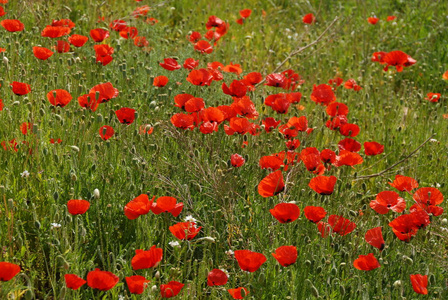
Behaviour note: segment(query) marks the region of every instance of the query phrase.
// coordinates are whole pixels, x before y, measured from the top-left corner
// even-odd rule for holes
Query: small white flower
[[[60,228],[62,225],[58,223],[51,223],[52,230],[54,228]]]
[[[228,255],[230,255],[228,256],[234,255],[234,250],[233,252],[230,248],[229,250],[224,253]]]
[[[169,245],[173,247],[173,248],[177,248],[175,247],[179,248],[181,247],[178,241],[173,241],[169,242]]]
[[[191,215],[187,215],[189,216],[186,216],[184,220],[187,222],[192,222],[196,223],[198,221]]]
[[[26,169],[24,172],[20,173],[21,177],[23,178],[27,178],[31,175],[30,174]]]
[[[439,141],[435,139],[434,139],[432,139],[428,140],[433,143],[435,143]]]
[[[123,300],[126,298],[122,295],[119,295],[118,298],[118,300]]]

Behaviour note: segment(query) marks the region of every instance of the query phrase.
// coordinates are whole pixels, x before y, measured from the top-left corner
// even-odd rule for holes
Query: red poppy
[[[207,280],[207,285],[210,286],[221,286],[226,284],[228,280],[228,275],[223,271],[219,269],[213,269],[208,273]]]
[[[321,104],[327,106],[331,103],[336,101],[336,97],[331,86],[330,86],[326,84],[321,84],[317,86],[315,84],[313,87],[313,91],[311,95],[311,100],[317,103],[317,104]]]
[[[54,54],[52,51],[44,47],[33,47],[33,53],[35,57],[41,60],[46,60]]]
[[[120,123],[129,125],[133,123],[135,119],[135,114],[136,110],[131,108],[124,107],[120,109],[115,111],[115,113]]]
[[[374,62],[379,62],[381,64],[385,64],[384,58],[387,54],[387,52],[379,51],[381,52],[376,52],[372,54],[372,56],[371,61]]]
[[[14,19],[5,19],[0,22],[0,25],[6,29],[7,31],[12,32],[23,31],[24,29],[24,25],[21,21]]]
[[[69,19],[62,19],[60,20],[53,20],[51,26],[65,26],[70,28],[71,29],[75,27],[75,23]]]
[[[309,183],[309,187],[319,194],[324,195],[330,195],[333,193],[335,184],[336,184],[337,178],[334,176],[319,176],[312,178]]]
[[[0,17],[4,16],[6,13],[4,10],[4,9],[1,5],[0,8]]]
[[[53,144],[58,143],[58,144],[62,142],[62,140],[60,139],[54,140],[56,139],[51,138],[53,139],[50,139],[50,143]]]
[[[74,274],[65,274],[64,277],[67,288],[69,288],[75,290],[79,289],[80,287],[84,285],[87,281],[78,276]]]
[[[181,68],[181,67],[175,59],[171,58],[165,58],[163,63],[159,63],[159,65],[163,67],[165,69],[171,71],[176,70]]]
[[[332,231],[337,233],[342,236],[346,235],[350,233],[356,228],[356,224],[347,219],[346,219],[341,216],[335,215],[331,215],[328,220],[328,222],[332,228]]]
[[[353,264],[355,265],[353,266],[359,270],[368,271],[381,267],[380,266],[380,265],[375,257],[374,257],[373,253],[369,253],[368,255],[359,255],[358,259],[355,260]]]
[[[361,148],[361,144],[357,141],[353,139],[349,138],[345,138],[338,143],[338,146],[339,150],[344,150],[352,152],[359,152]]]
[[[280,73],[273,73],[266,76],[266,81],[265,85],[269,86],[278,87],[284,88],[286,85],[288,81],[285,75]]]
[[[67,91],[63,89],[57,89],[49,92],[48,92],[46,96],[50,103],[54,106],[65,107],[72,99],[72,98],[71,94]]]
[[[404,52],[398,50],[396,51],[392,51],[386,54],[382,60],[388,65],[384,68],[384,71],[387,71],[389,66],[395,66],[397,70],[397,72],[401,72],[405,66],[410,66],[416,63],[416,60],[415,60]]]
[[[108,140],[110,138],[114,135],[114,130],[111,126],[105,125],[99,129],[99,133],[100,137],[104,140]]]
[[[4,100],[0,99],[0,111],[2,111],[4,107],[3,101]]]
[[[138,36],[138,29],[135,27],[127,27],[125,28],[119,32],[119,34],[122,38],[127,39],[131,38],[132,39],[133,39]]]
[[[343,115],[339,115],[329,119],[325,124],[325,126],[331,130],[335,130],[339,129],[339,127],[347,123],[347,117]]]
[[[195,42],[194,49],[197,51],[202,53],[203,54],[209,54],[213,52],[213,49],[209,42],[208,42],[204,40],[201,40],[196,43]]]
[[[89,93],[91,94],[86,94],[78,97],[78,102],[81,107],[92,110],[92,111],[96,111],[99,105],[99,103],[97,99],[97,94],[93,93]]]
[[[347,89],[352,89],[356,91],[360,91],[362,88],[362,87],[358,85],[354,79],[350,79],[345,82],[344,87]]]
[[[20,129],[23,135],[26,135],[31,132],[31,130],[33,126],[33,124],[29,122],[25,122],[20,125]]]
[[[147,287],[147,283],[151,282],[144,277],[139,275],[133,275],[135,276],[125,277],[125,278],[128,288],[131,294],[142,294]]]
[[[96,28],[98,29],[93,29],[90,31],[90,35],[92,39],[96,42],[101,42],[107,38],[109,37],[109,31],[101,28]]]
[[[70,44],[68,42],[60,40],[57,41],[56,49],[58,53],[65,53],[69,51],[70,49]]]
[[[394,181],[388,184],[400,191],[411,191],[419,186],[418,182],[414,179],[410,177],[400,175],[396,175]]]
[[[135,270],[146,269],[155,267],[159,264],[163,257],[163,250],[160,248],[155,247],[157,246],[152,246],[149,250],[145,251],[140,249],[135,250],[136,255],[132,258],[131,263],[133,270]]]
[[[242,82],[248,87],[248,89],[252,91],[255,90],[255,85],[261,82],[263,79],[262,75],[258,72],[252,72],[246,75],[245,75],[241,81]]]
[[[144,6],[138,7],[133,11],[131,15],[135,17],[135,18],[139,18],[141,16],[146,16],[148,13],[150,9],[151,8],[147,5],[142,5]]]
[[[19,95],[19,96],[28,94],[31,90],[31,86],[29,84],[25,83],[18,82],[14,81],[10,86],[12,86],[12,90],[14,94]]]
[[[246,19],[251,16],[252,10],[250,9],[242,9],[244,10],[240,10],[239,13],[241,17],[241,18],[236,21],[238,24],[242,25],[245,19]]]
[[[244,157],[238,154],[232,154],[231,157],[230,161],[232,166],[235,167],[242,167],[240,166],[244,165],[245,161]]]
[[[69,200],[67,203],[68,212],[73,215],[78,215],[86,213],[90,206],[90,202],[89,202],[86,200]]]
[[[363,160],[361,156],[357,153],[344,150],[342,150],[339,155],[338,155],[334,164],[336,167],[345,166],[352,166],[357,165],[363,163]]]
[[[108,82],[96,85],[90,89],[89,93],[98,94],[98,103],[103,103],[107,102],[112,99],[118,97],[119,93],[118,89],[114,88],[112,84],[109,82]]]
[[[178,114],[173,115],[170,120],[173,125],[178,128],[184,129],[190,129],[190,130],[194,129],[195,125],[194,124],[194,117],[191,115],[180,113],[176,113]]]
[[[177,217],[181,212],[184,206],[182,202],[178,203],[176,198],[167,196],[162,196],[164,197],[160,197],[154,202],[152,202],[151,209],[153,213],[157,215],[163,213],[163,212],[167,213],[171,213],[174,217]]]
[[[57,38],[70,34],[71,30],[69,27],[63,26],[54,26],[48,25],[42,30],[41,35],[43,37]]]
[[[203,86],[208,85],[209,87],[213,79],[213,77],[211,73],[205,69],[199,69],[197,70],[192,70],[189,74],[187,78],[187,81],[194,85]]]
[[[372,156],[380,154],[384,152],[384,145],[378,143],[374,141],[372,142],[365,142],[364,144],[365,154],[368,156]]]
[[[333,102],[327,106],[326,111],[327,114],[333,117],[341,115],[346,116],[348,116],[347,115],[349,111],[348,107],[345,104],[337,102]]]
[[[184,285],[184,284],[181,283],[176,281],[171,281],[166,284],[161,284],[160,287],[161,294],[162,298],[170,298],[175,296],[179,294]]]
[[[281,123],[281,120],[276,121],[275,119],[271,117],[268,117],[262,120],[262,124],[264,125],[264,128],[266,132],[271,132],[273,128],[274,129],[278,127],[277,126]]]
[[[264,104],[271,107],[272,109],[278,113],[283,114],[289,113],[288,112],[289,108],[291,104],[291,103],[286,96],[286,94],[280,93],[281,94],[276,94],[266,97]]]
[[[180,222],[170,227],[169,228],[170,232],[177,238],[181,240],[190,240],[192,239],[198,234],[202,227],[197,227],[195,222]]]
[[[292,203],[281,203],[276,205],[273,209],[270,209],[270,213],[281,223],[289,223],[294,221],[298,218],[300,214],[300,210],[298,206],[296,204]]]
[[[425,99],[431,102],[439,102],[441,95],[440,93],[428,93],[426,98]]]
[[[138,47],[145,47],[149,45],[149,43],[146,38],[147,37],[140,36],[138,36],[134,38],[134,45]]]
[[[146,194],[142,194],[135,198],[125,205],[124,210],[124,212],[127,218],[131,220],[138,218],[141,215],[147,214],[151,210],[152,204],[155,198],[155,196],[153,197],[151,201],[150,201],[148,196]]]
[[[164,87],[169,81],[168,77],[162,75],[160,76],[155,77],[153,82],[153,86],[160,87]]]
[[[263,197],[269,197],[274,196],[278,194],[283,191],[285,187],[283,179],[283,175],[281,171],[279,170],[278,170],[272,173],[271,173],[261,180],[261,181],[258,186],[258,193]]]
[[[222,87],[224,94],[231,95],[229,96],[240,98],[245,96],[247,92],[247,88],[245,84],[240,81],[236,80],[233,80],[229,87],[227,86],[225,82],[223,82]]]
[[[413,236],[417,234],[418,229],[427,226],[430,222],[428,214],[424,211],[419,211],[408,214],[405,214],[398,217],[389,223],[389,225],[392,229],[395,235],[402,241],[409,242]]]
[[[94,289],[98,289],[102,291],[107,291],[111,289],[118,283],[119,279],[119,277],[112,273],[107,271],[101,271],[101,270],[97,268],[93,271],[90,271],[87,275],[87,282],[88,286]]]
[[[396,19],[396,16],[388,16],[386,20],[389,22],[390,21],[392,21]]]
[[[189,69],[192,70],[196,68],[199,64],[199,60],[195,60],[192,58],[187,58],[184,62],[183,66],[185,69]]]
[[[235,299],[242,299],[248,295],[249,293],[249,292],[246,288],[242,287],[240,287],[238,288],[232,289],[228,289],[229,294]]]
[[[330,84],[328,85],[332,85],[335,88],[339,87],[343,82],[344,81],[343,79],[339,77],[335,77],[334,79],[330,79],[328,83]]]
[[[323,149],[320,153],[320,157],[323,163],[333,164],[336,160],[336,156],[335,152],[329,149]]]
[[[347,136],[354,137],[358,135],[360,131],[359,125],[347,123],[345,124],[344,124],[339,127],[339,131],[343,136]]]
[[[234,253],[235,259],[236,259],[238,263],[240,268],[244,271],[250,272],[254,272],[258,270],[261,266],[263,264],[266,262],[266,257],[261,253],[253,252],[249,250],[236,250]]]
[[[411,277],[410,278],[412,285],[414,291],[419,294],[427,295],[428,293],[427,287],[428,283],[428,275],[414,274],[409,276]]]
[[[12,263],[6,262],[0,262],[0,281],[8,281],[10,280],[18,274],[21,270],[20,266]]]
[[[72,34],[68,39],[69,43],[76,47],[81,47],[88,41],[88,37],[86,36],[76,34]]]
[[[293,140],[289,140],[285,143],[288,150],[293,150],[297,149],[300,145],[300,140],[296,139],[291,139]]]
[[[106,44],[102,44],[98,45],[94,45],[94,48],[96,56],[96,60],[97,62],[101,62],[104,66],[111,62],[112,61],[112,57],[111,56],[114,52],[114,48],[113,48]]]
[[[297,259],[298,254],[297,253],[297,248],[294,246],[282,246],[278,248],[277,248],[275,252],[276,253],[272,253],[272,256],[279,262],[281,266],[286,267],[295,263]]]
[[[314,223],[318,223],[325,217],[327,213],[323,207],[310,206],[306,206],[304,209],[304,213],[306,218],[310,221]]]
[[[443,200],[443,195],[437,188],[427,187],[426,187],[418,189],[414,194],[413,197],[417,204],[428,205],[437,205],[442,203],[444,199]]]
[[[308,13],[310,14],[305,15],[302,20],[303,22],[303,23],[307,24],[311,24],[315,22],[315,18],[313,14],[312,13]]]
[[[370,24],[375,25],[379,20],[379,18],[374,17],[370,17],[367,19]]]
[[[398,196],[400,195],[393,191],[383,191],[378,193],[375,200],[370,201],[370,207],[380,214],[386,214],[390,210],[400,213],[406,208],[406,203],[404,199]]]
[[[365,237],[366,242],[368,243],[374,247],[378,248],[381,252],[384,248],[385,244],[382,233],[382,227],[380,226],[381,227],[376,227],[371,229],[366,232]]]
[[[184,110],[185,110],[185,103],[189,100],[193,98],[194,98],[194,96],[190,94],[179,94],[175,96],[174,95],[175,106],[180,108]]]

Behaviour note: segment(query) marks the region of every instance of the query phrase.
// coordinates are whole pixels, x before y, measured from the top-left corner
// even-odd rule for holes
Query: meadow
[[[423,0],[331,1],[296,1],[276,0],[180,1],[0,0],[0,299],[324,299],[448,299],[448,240],[446,164],[447,160],[448,7],[444,1]]]

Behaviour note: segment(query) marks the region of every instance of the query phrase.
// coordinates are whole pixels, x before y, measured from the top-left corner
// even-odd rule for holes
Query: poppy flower
[[[428,284],[428,275],[414,274],[409,276],[411,277],[410,278],[413,289],[416,293],[426,295],[428,294],[427,286]]]
[[[135,119],[135,114],[136,110],[131,108],[124,107],[120,109],[115,111],[115,113],[120,123],[129,125],[133,123]]]
[[[114,48],[113,48],[106,44],[102,44],[98,45],[94,45],[94,49],[96,54],[96,62],[98,62],[102,64],[104,66],[108,65],[113,59],[113,57],[111,56],[114,52]]]
[[[35,57],[41,60],[46,60],[54,54],[52,51],[44,47],[33,47],[33,53]]]
[[[265,131],[269,133],[270,132],[278,126],[281,122],[281,120],[276,121],[275,119],[271,117],[268,117],[264,119],[263,118],[262,123],[264,126]]]
[[[75,23],[69,19],[62,19],[60,20],[53,20],[51,26],[65,26],[70,28],[71,29],[75,27]]]
[[[306,218],[310,221],[317,224],[318,223],[325,217],[327,213],[323,207],[310,206],[306,206],[304,209],[304,213]]]
[[[246,288],[242,287],[238,287],[240,288],[230,289],[227,290],[231,296],[235,299],[242,299],[249,294],[249,292]]]
[[[334,176],[326,176],[320,175],[322,176],[318,176],[311,179],[308,186],[312,189],[319,194],[324,195],[330,195],[333,193],[335,184],[336,184],[337,178]]]
[[[72,34],[68,39],[69,43],[76,47],[81,47],[88,41],[88,37],[86,36],[76,34]]]
[[[300,214],[300,210],[298,206],[296,204],[292,203],[279,203],[281,204],[277,204],[274,208],[269,210],[272,215],[281,223],[289,223],[294,221],[298,218]]]
[[[288,81],[285,75],[280,73],[273,73],[266,76],[266,81],[265,85],[269,86],[278,87],[284,88],[286,85]]]
[[[196,43],[197,42],[202,38],[201,33],[194,31],[188,36],[187,35],[188,40],[192,43]]]
[[[78,215],[83,214],[88,210],[90,206],[90,202],[89,202],[86,200],[69,200],[67,203],[68,212],[73,215]]]
[[[60,40],[58,40],[57,43],[56,47],[56,51],[59,53],[65,53],[69,51],[70,49],[70,44],[68,42]]]
[[[233,64],[231,61],[230,64],[226,65],[227,66],[222,67],[222,71],[225,72],[230,73],[234,73],[238,75],[240,75],[243,71],[240,64]]]
[[[69,27],[63,26],[54,26],[48,25],[42,30],[41,35],[42,37],[57,38],[70,34],[71,30]]]
[[[370,17],[367,19],[370,24],[375,25],[379,20],[379,18],[374,17]]]
[[[269,197],[274,196],[278,194],[283,191],[285,187],[282,172],[279,170],[276,171],[271,173],[261,180],[261,181],[258,186],[258,193],[263,197]]]
[[[355,265],[353,266],[359,270],[368,271],[381,267],[378,261],[374,256],[373,253],[369,253],[368,255],[359,255],[358,259],[355,260],[353,264]]]
[[[105,39],[109,37],[109,31],[101,28],[96,28],[98,29],[93,29],[90,31],[90,35],[92,39],[96,42],[101,42],[105,40]]]
[[[163,250],[160,248],[155,247],[157,246],[152,246],[149,250],[145,251],[140,249],[135,250],[136,255],[132,258],[131,263],[133,270],[135,270],[146,269],[155,267],[159,264],[163,257]]]
[[[178,114],[173,115],[170,120],[173,125],[178,128],[184,129],[190,129],[190,130],[194,129],[195,125],[194,124],[194,117],[191,115],[180,113],[176,113]]]
[[[213,49],[209,42],[208,42],[204,40],[201,40],[194,44],[194,49],[199,52],[203,54],[209,54],[213,52]]]
[[[176,281],[171,281],[166,284],[161,284],[160,286],[160,290],[162,298],[169,298],[174,297],[179,294],[184,285],[184,284],[181,283]]]
[[[353,137],[357,136],[359,134],[360,130],[359,126],[355,124],[345,123],[347,124],[342,124],[339,128],[339,132],[344,136],[348,136]]]
[[[413,178],[401,175],[396,175],[394,180],[393,182],[389,182],[389,186],[390,185],[400,191],[411,191],[419,186],[418,182],[414,179]]]
[[[78,276],[74,274],[65,274],[64,277],[66,286],[71,289],[76,290],[78,289],[86,283],[87,281]]]
[[[92,110],[93,112],[96,111],[99,105],[99,103],[97,99],[97,94],[93,93],[89,93],[91,94],[86,94],[78,97],[78,102],[81,107]]]
[[[400,213],[406,208],[406,203],[404,199],[398,196],[400,195],[393,191],[383,191],[378,193],[375,200],[370,201],[370,207],[380,214],[386,214],[390,210]]]
[[[210,86],[211,83],[213,79],[213,77],[211,73],[205,69],[199,69],[197,70],[192,70],[186,78],[191,84],[199,86],[206,86],[204,85]]]
[[[341,216],[335,215],[331,215],[328,220],[333,232],[335,232],[342,236],[346,235],[350,233],[356,228],[356,224],[347,219],[346,219]]]
[[[413,197],[417,204],[430,205],[437,205],[442,203],[444,199],[443,200],[443,195],[437,188],[427,187],[426,187],[418,189],[414,194]]]
[[[169,81],[168,77],[162,75],[160,76],[155,77],[153,82],[153,86],[158,87],[162,87],[166,86],[166,85]]]
[[[347,89],[352,89],[356,91],[360,91],[362,88],[362,87],[358,85],[354,79],[350,79],[345,82],[344,87]]]
[[[142,294],[147,287],[147,284],[151,281],[147,280],[144,276],[137,275],[133,275],[135,276],[125,277],[125,278],[128,288],[131,294]]]
[[[112,99],[118,97],[119,93],[118,89],[114,88],[112,84],[109,82],[108,82],[96,85],[90,89],[89,93],[98,94],[98,103],[103,103],[107,102]]]
[[[193,98],[194,98],[194,96],[190,94],[179,94],[175,96],[174,95],[175,106],[180,108],[184,110],[185,110],[185,103],[189,100]]]
[[[146,194],[141,194],[126,204],[124,208],[124,212],[127,218],[131,220],[138,218],[141,215],[148,214],[151,209],[154,198],[155,200],[155,196],[151,199],[151,202]]]
[[[288,113],[289,108],[291,104],[291,103],[288,99],[285,94],[281,93],[280,94],[276,94],[266,97],[264,104],[271,107],[274,111],[280,114],[284,114]]]
[[[349,111],[348,107],[345,104],[337,102],[333,102],[328,105],[326,109],[326,113],[330,116],[334,117],[340,115],[347,116],[347,115]]]
[[[87,275],[87,283],[89,287],[103,291],[107,291],[111,289],[118,283],[119,279],[119,277],[112,273],[107,271],[101,271],[101,270],[97,268],[93,271],[90,271]]]
[[[4,16],[6,13],[4,10],[4,9],[1,5],[0,8],[0,17]]]
[[[279,262],[281,266],[286,267],[287,267],[295,263],[297,259],[298,254],[297,253],[297,248],[294,246],[282,246],[278,248],[277,248],[275,252],[276,253],[272,253],[272,256]]]
[[[0,111],[2,111],[4,107],[3,101],[4,100],[0,99]]]
[[[308,13],[310,14],[305,15],[302,20],[303,22],[303,23],[307,24],[311,24],[315,22],[315,18],[313,14],[312,13]]]
[[[237,261],[240,268],[244,271],[250,272],[254,272],[258,270],[261,266],[263,264],[266,262],[266,257],[261,253],[253,252],[249,250],[236,250],[234,253],[235,258]]]
[[[219,269],[213,269],[208,273],[207,280],[207,285],[210,286],[221,286],[226,284],[228,280],[228,275],[223,271]]]
[[[50,103],[54,106],[65,107],[72,99],[72,98],[71,94],[67,91],[63,89],[57,89],[49,92],[48,92],[46,96]]]
[[[374,141],[372,142],[366,142],[364,143],[365,155],[370,156],[372,156],[380,154],[384,152],[384,145],[378,143]]]
[[[378,248],[381,252],[384,248],[385,244],[382,233],[382,227],[380,226],[381,227],[376,227],[371,229],[366,232],[365,237],[366,242],[373,246],[373,247]]]
[[[12,92],[17,95],[19,95],[19,96],[28,94],[31,90],[31,86],[29,84],[25,83],[18,82],[14,81],[10,86],[12,86]]]
[[[195,222],[180,222],[170,227],[169,228],[170,232],[177,238],[181,240],[190,240],[192,239],[198,234],[202,227],[197,227]]]
[[[247,92],[247,88],[245,84],[237,80],[233,80],[231,84],[230,83],[230,87],[225,84],[227,83],[223,82],[222,87],[222,89],[224,93],[233,97],[240,98],[245,96]]]
[[[328,83],[330,84],[328,85],[332,85],[335,88],[339,87],[344,81],[343,79],[339,77],[335,77],[334,79],[330,79]]]
[[[0,22],[0,25],[8,31],[10,32],[14,32],[23,31],[24,29],[24,25],[21,21],[14,19],[5,19]]]
[[[50,143],[53,144],[57,143],[58,144],[62,142],[62,140],[60,139],[54,140],[56,139],[51,138],[53,139],[50,139]]]
[[[20,125],[20,129],[23,135],[26,135],[31,132],[31,131],[33,124],[29,122],[25,122]]]
[[[419,211],[408,214],[405,214],[398,217],[389,223],[389,225],[392,229],[395,235],[402,241],[409,242],[413,236],[417,234],[419,228],[427,226],[430,222],[428,214],[424,211]]]
[[[241,17],[241,18],[236,21],[238,24],[242,25],[245,19],[246,19],[251,16],[252,10],[250,9],[242,9],[244,10],[240,10],[239,13]]]
[[[317,86],[315,84],[313,87],[313,91],[311,95],[311,100],[317,103],[317,104],[321,104],[325,106],[327,106],[331,103],[336,101],[336,97],[331,86],[330,86],[326,84],[321,84]]]
[[[245,160],[241,155],[237,154],[232,154],[231,157],[230,161],[232,166],[236,168],[236,167],[240,167],[245,164]]]
[[[110,138],[114,135],[114,130],[111,126],[105,125],[99,129],[99,133],[100,137],[104,140],[108,140]]]
[[[439,102],[441,95],[440,93],[428,93],[426,98],[425,99],[431,102]]]
[[[320,157],[323,163],[333,164],[336,160],[336,156],[335,152],[329,149],[323,149],[320,153]]]
[[[163,212],[167,213],[171,213],[174,217],[177,217],[181,212],[184,206],[182,202],[178,203],[176,198],[167,196],[162,196],[164,197],[160,197],[154,202],[152,202],[151,209],[153,213],[157,215],[163,213]]]
[[[332,228],[331,228],[330,224],[321,221],[316,224],[319,232],[320,232],[322,238],[324,238],[328,237],[331,232]]]
[[[444,80],[448,80],[448,70],[447,71],[446,70],[442,76],[443,81]]]
[[[386,20],[389,22],[395,20],[396,18],[396,16],[388,16]]]
[[[10,280],[18,274],[21,270],[20,266],[12,263],[6,262],[0,262],[0,281],[8,281]]]
[[[255,90],[255,85],[261,82],[263,79],[262,75],[258,72],[252,72],[246,75],[245,75],[241,81],[242,82],[248,87],[248,89],[252,91]]]
[[[199,64],[199,60],[195,60],[192,58],[188,58],[184,61],[183,68],[192,70],[196,68]]]
[[[163,67],[165,69],[171,71],[176,70],[181,68],[181,67],[175,59],[171,58],[165,58],[163,63],[159,63],[159,65]]]
[[[288,150],[293,150],[297,149],[300,145],[300,140],[296,139],[291,139],[293,140],[289,140],[285,143]]]
[[[138,29],[135,27],[127,27],[125,28],[119,32],[119,34],[122,38],[127,39],[132,39],[138,36]]]
[[[401,51],[397,50],[398,51],[392,51],[386,54],[383,59],[384,63],[387,64],[385,68],[384,67],[384,71],[387,71],[389,66],[395,66],[397,70],[397,72],[399,72],[403,71],[403,67],[411,66],[412,65],[416,63],[416,60],[415,60],[407,54]]]

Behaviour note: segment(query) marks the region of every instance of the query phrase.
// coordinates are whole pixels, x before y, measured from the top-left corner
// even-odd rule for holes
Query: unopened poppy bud
[[[71,149],[77,152],[81,151],[80,150],[77,146],[71,145],[73,146],[70,146]]]
[[[403,285],[402,284],[401,280],[398,280],[393,283],[394,288],[399,288]]]
[[[156,272],[154,277],[157,279],[161,278],[160,277],[160,272],[158,271]]]
[[[445,218],[441,220],[442,225],[444,225],[448,224],[448,220]]]
[[[211,237],[205,237],[198,239],[198,241],[202,240],[214,243],[215,241],[215,239]]]
[[[8,58],[5,56],[4,55],[3,60],[4,64],[8,64],[9,62]]]
[[[20,105],[20,102],[19,101],[15,101],[11,104],[14,105]]]
[[[153,292],[157,292],[158,288],[155,284],[154,287],[153,285],[151,289],[152,291]]]
[[[73,173],[72,175],[71,173],[71,179],[72,181],[76,181],[77,179],[77,175]]]
[[[99,199],[100,197],[100,191],[98,189],[94,189],[93,194],[93,195],[95,199]]]
[[[402,256],[404,257],[402,257],[404,261],[410,263],[408,264],[413,264],[413,260],[409,257],[405,255]]]

